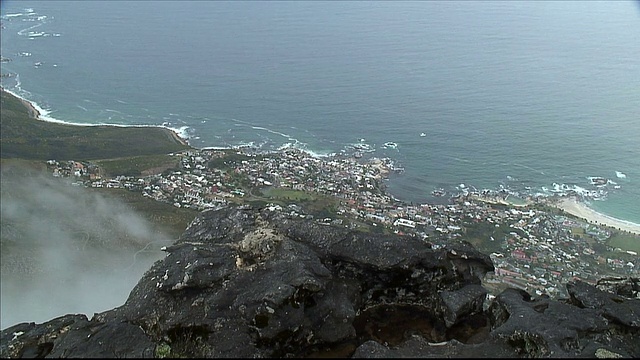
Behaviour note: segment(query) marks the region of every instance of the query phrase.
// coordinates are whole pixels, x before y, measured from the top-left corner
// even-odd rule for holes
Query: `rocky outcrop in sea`
[[[490,259],[465,242],[458,242],[436,249],[417,238],[359,232],[293,217],[270,207],[259,209],[243,206],[208,210],[199,214],[176,243],[165,249],[167,256],[153,265],[135,287],[124,305],[88,318],[84,315],[65,315],[42,324],[22,323],[2,330],[0,341],[0,356],[9,357],[404,357],[640,357],[640,284],[638,279],[608,279],[597,287],[581,282],[567,284],[570,299],[555,301],[545,297],[533,298],[522,290],[508,289],[490,301],[480,279],[494,268]]]

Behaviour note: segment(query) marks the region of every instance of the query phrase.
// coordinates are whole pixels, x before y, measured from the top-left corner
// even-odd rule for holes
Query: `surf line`
[[[517,166],[531,170],[535,172],[537,172],[543,175],[547,175],[542,171],[537,169],[524,165],[516,163],[513,163],[511,164]]]

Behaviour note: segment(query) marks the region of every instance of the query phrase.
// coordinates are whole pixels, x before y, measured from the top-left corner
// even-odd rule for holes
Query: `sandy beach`
[[[584,219],[590,222],[607,226],[636,234],[640,234],[640,225],[613,218],[609,216],[599,213],[591,209],[584,204],[577,201],[576,197],[569,197],[565,198],[561,198],[554,206],[565,211],[565,212]]]

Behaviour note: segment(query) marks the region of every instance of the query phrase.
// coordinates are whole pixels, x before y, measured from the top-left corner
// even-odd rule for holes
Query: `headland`
[[[0,138],[3,158],[43,159],[76,159],[81,160],[114,158],[132,156],[159,154],[166,154],[191,148],[188,144],[175,130],[159,126],[90,125],[69,123],[47,118],[37,105],[2,88],[0,92],[2,111],[2,117]]]

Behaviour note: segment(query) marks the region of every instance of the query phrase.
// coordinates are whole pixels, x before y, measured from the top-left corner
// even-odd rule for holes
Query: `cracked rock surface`
[[[165,249],[167,255],[147,272],[132,291],[125,304],[87,319],[85,315],[66,315],[42,324],[24,323],[1,330],[0,355],[6,357],[300,357],[321,356],[348,357],[577,357],[611,356],[640,357],[638,317],[640,313],[640,300],[635,298],[637,279],[611,279],[597,287],[578,282],[567,284],[571,298],[564,301],[552,301],[544,297],[534,299],[521,290],[507,289],[486,306],[486,290],[480,285],[485,273],[494,270],[490,259],[465,242],[452,243],[443,248],[432,249],[429,244],[416,238],[358,232],[290,217],[282,212],[241,206],[204,211],[195,219],[176,243]]]

